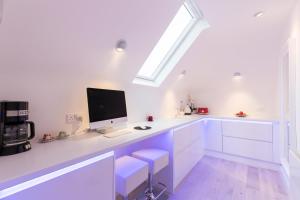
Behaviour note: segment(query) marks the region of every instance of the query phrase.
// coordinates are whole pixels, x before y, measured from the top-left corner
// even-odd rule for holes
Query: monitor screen
[[[125,98],[125,91],[109,90],[103,89],[87,88],[88,107],[89,113],[89,118],[91,123],[119,118],[127,117],[126,103]]]

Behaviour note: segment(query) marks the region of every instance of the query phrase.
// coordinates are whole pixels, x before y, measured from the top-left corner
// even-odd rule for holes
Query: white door
[[[287,161],[289,160],[289,148],[290,142],[289,131],[290,111],[290,79],[289,58],[289,53],[288,51],[283,54],[281,68],[281,81],[281,110],[281,124],[282,140],[282,154],[283,158]]]
[[[300,94],[297,88],[296,73],[297,73],[296,66],[296,41],[294,38],[290,38],[285,45],[281,54],[280,79],[280,105],[281,103],[280,117],[281,127],[280,125],[281,145],[281,157],[283,162],[288,161],[289,159],[289,151],[292,150],[297,151],[297,129],[300,129],[298,124],[296,115],[300,113],[298,110],[300,107],[299,105],[298,107],[296,102],[298,94]]]

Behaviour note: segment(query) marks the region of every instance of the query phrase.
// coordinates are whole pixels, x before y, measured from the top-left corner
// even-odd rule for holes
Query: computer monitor
[[[125,95],[124,91],[113,90],[101,89],[91,88],[87,88],[88,109],[89,113],[89,120],[91,129],[102,129],[109,128],[123,124],[127,121],[127,115]]]

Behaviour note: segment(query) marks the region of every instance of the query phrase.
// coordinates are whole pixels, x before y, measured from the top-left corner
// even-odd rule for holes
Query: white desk
[[[138,131],[133,129],[132,133],[114,138],[106,138],[96,133],[88,133],[84,135],[72,137],[66,140],[61,140],[46,144],[32,143],[33,148],[30,151],[23,153],[5,157],[0,157],[0,197],[1,195],[1,190],[18,184],[23,182],[60,169],[77,163],[115,150],[159,135],[171,131],[175,130],[188,124],[203,121],[208,119],[227,120],[237,120],[237,118],[229,118],[209,116],[189,116],[171,119],[162,120],[148,124],[153,127],[152,129],[144,131]],[[147,123],[139,123],[129,124],[130,127],[141,125],[146,125]],[[238,118],[239,121],[250,121],[255,120],[246,118],[242,119]],[[259,120],[255,119],[257,121],[267,121],[265,120]],[[270,122],[274,122],[269,120],[268,120]]]

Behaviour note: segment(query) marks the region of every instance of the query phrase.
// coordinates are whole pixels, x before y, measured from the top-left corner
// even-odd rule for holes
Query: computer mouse
[[[134,127],[134,129],[139,130],[148,130],[152,128],[153,127],[147,126],[138,126]]]

